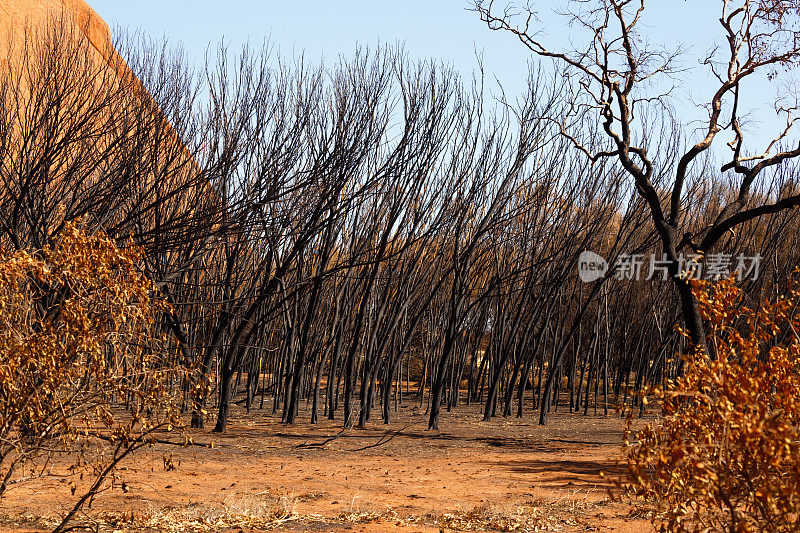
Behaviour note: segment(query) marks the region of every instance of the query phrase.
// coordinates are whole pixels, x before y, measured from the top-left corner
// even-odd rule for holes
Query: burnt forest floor
[[[80,520],[101,531],[461,531],[602,531],[635,532],[653,530],[647,522],[632,515],[629,505],[609,500],[607,480],[623,473],[619,465],[623,423],[618,416],[551,413],[548,426],[539,426],[532,411],[522,418],[496,418],[487,423],[480,421],[480,406],[460,406],[451,412],[442,411],[439,431],[427,431],[427,416],[417,403],[404,403],[387,427],[377,413],[366,429],[342,429],[340,420],[308,424],[308,413],[300,412],[300,422],[290,427],[280,423],[280,416],[256,409],[247,415],[239,405],[233,408],[227,434],[219,435],[206,430],[190,430],[194,442],[213,443],[213,447],[155,445],[124,461],[116,483],[96,497]],[[66,474],[55,467],[48,476],[12,485],[0,503],[0,529],[10,531],[46,531],[73,501]]]

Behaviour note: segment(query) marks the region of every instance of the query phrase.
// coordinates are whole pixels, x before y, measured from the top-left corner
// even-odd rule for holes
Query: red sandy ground
[[[95,498],[88,516],[105,518],[103,530],[156,531],[158,526],[176,531],[262,531],[457,531],[466,529],[538,531],[600,531],[633,532],[653,530],[647,522],[629,516],[629,506],[608,501],[607,484],[599,475],[601,471],[612,477],[621,472],[616,462],[620,455],[622,422],[616,417],[552,414],[549,426],[539,426],[533,416],[480,422],[479,408],[462,406],[442,416],[440,432],[425,431],[427,416],[414,405],[404,405],[391,425],[385,427],[379,419],[371,422],[368,429],[341,431],[341,421],[284,426],[268,411],[254,410],[249,416],[235,408],[227,435],[193,431],[194,441],[214,442],[214,448],[157,445],[126,461],[121,471],[128,492],[116,485]],[[65,477],[54,470],[54,475],[13,485],[0,503],[4,531],[41,531],[48,523],[40,520],[63,512],[73,500]],[[174,470],[165,469],[170,455]]]

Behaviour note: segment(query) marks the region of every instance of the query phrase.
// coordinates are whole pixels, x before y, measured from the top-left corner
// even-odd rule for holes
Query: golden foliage
[[[800,296],[796,284],[792,284],[787,296],[756,310],[741,306],[741,292],[730,279],[713,284],[698,283],[695,292],[704,318],[709,326],[709,342],[717,356],[714,361],[698,353],[687,358],[685,374],[655,392],[661,408],[661,417],[656,425],[647,425],[630,445],[630,415],[626,433],[627,495],[646,500],[646,509],[655,525],[666,531],[725,531],[738,532],[761,531],[798,531],[800,527],[800,341],[800,320],[797,315]]]
[[[168,340],[153,333],[156,314],[170,311],[164,303],[151,297],[154,286],[138,268],[142,253],[132,244],[121,250],[105,234],[89,235],[75,225],[68,225],[52,247],[30,252],[0,250],[0,481],[0,495],[18,467],[35,459],[42,451],[71,453],[76,465],[72,470],[92,471],[87,492],[98,491],[97,480],[109,474],[119,458],[145,443],[154,430],[178,425],[177,400],[183,373],[167,355]]]

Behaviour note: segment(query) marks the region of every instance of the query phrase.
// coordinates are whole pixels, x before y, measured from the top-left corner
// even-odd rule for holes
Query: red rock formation
[[[33,220],[43,216],[31,229],[59,227],[62,208],[55,203],[76,205],[86,197],[106,194],[93,208],[105,216],[105,211],[114,210],[114,216],[105,220],[123,220],[130,215],[125,198],[109,191],[126,190],[128,194],[170,199],[171,219],[178,220],[182,211],[201,217],[200,196],[212,203],[214,197],[190,154],[155,101],[113,47],[107,24],[82,0],[0,0],[0,83],[8,80],[4,111],[6,139],[5,151],[0,150],[0,162],[16,173],[5,176],[6,187],[0,191],[0,200],[11,198],[12,204],[20,204],[14,182],[25,184],[27,196],[41,190],[48,204],[27,218]],[[166,217],[162,211],[153,208],[140,214],[140,227],[158,223],[155,217]],[[148,201],[131,199],[129,203],[141,212]],[[25,146],[25,154],[15,150],[17,146]],[[40,134],[41,123],[50,128]],[[138,187],[138,192],[132,193],[129,184]],[[74,213],[67,212],[62,215],[69,219]],[[34,175],[25,169],[36,168]]]
[[[7,52],[10,36],[14,42],[20,42],[26,28],[42,28],[56,19],[62,19],[69,20],[106,61],[110,61],[113,53],[108,26],[87,3],[82,0],[0,0],[0,35],[4,36],[0,42],[0,50]]]

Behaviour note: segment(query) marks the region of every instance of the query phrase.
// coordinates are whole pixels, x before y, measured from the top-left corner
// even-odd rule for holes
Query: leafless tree
[[[563,134],[594,163],[611,157],[632,176],[637,192],[647,201],[654,225],[671,266],[670,273],[681,300],[682,314],[694,344],[706,351],[702,321],[688,281],[681,271],[679,255],[686,248],[702,253],[711,251],[723,235],[742,223],[800,205],[800,194],[794,189],[774,191],[767,198],[753,198],[751,190],[768,171],[800,155],[800,146],[787,146],[796,120],[796,96],[793,92],[775,101],[775,110],[787,123],[763,149],[756,149],[747,141],[738,107],[746,79],[762,74],[779,75],[781,70],[791,70],[800,60],[800,34],[797,29],[800,6],[796,1],[720,0],[719,29],[726,45],[712,51],[703,61],[718,83],[706,105],[708,116],[703,125],[699,140],[689,141],[688,149],[679,156],[674,168],[657,164],[658,155],[649,150],[656,136],[669,135],[669,130],[651,131],[645,124],[666,107],[666,95],[655,92],[679,71],[675,61],[679,51],[671,52],[650,45],[641,32],[646,0],[607,0],[566,2],[562,14],[574,29],[587,37],[575,49],[557,50],[542,40],[532,6],[521,14],[508,7],[499,11],[494,0],[478,0],[472,7],[491,29],[512,32],[534,55],[555,60],[573,80],[575,89],[567,113],[556,121]],[[686,191],[699,157],[711,147],[722,131],[731,133],[730,156],[718,173],[733,172],[737,181],[737,195],[719,206],[710,224],[690,232]],[[587,115],[595,118],[602,131],[602,137],[586,135],[580,125]],[[675,141],[691,138],[688,130]],[[706,175],[697,179],[716,180],[720,178]],[[693,8],[686,4],[687,14]]]

